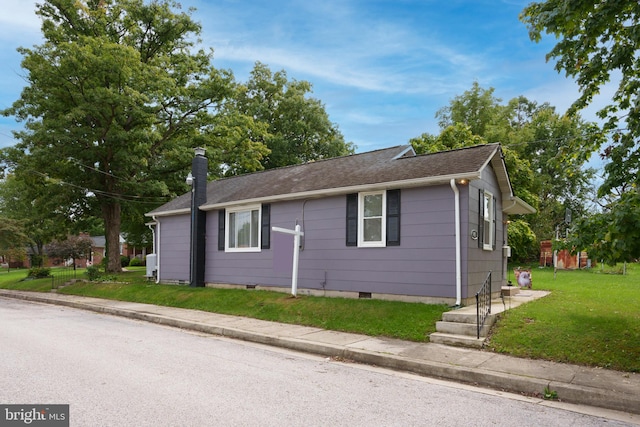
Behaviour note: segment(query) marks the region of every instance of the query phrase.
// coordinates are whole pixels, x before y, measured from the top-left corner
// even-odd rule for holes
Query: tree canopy
[[[569,112],[573,114],[591,104],[605,84],[617,83],[617,90],[608,104],[597,113],[604,122],[603,128],[609,139],[576,139],[572,148],[573,153],[586,153],[598,148],[603,159],[607,159],[604,181],[597,194],[606,201],[603,211],[580,218],[573,226],[567,245],[574,250],[587,250],[597,258],[612,263],[640,257],[640,248],[636,243],[638,239],[637,226],[640,216],[638,173],[640,169],[640,51],[640,3],[636,1],[588,1],[572,2],[561,0],[549,0],[530,4],[522,12],[521,19],[528,27],[531,40],[539,42],[544,33],[552,34],[559,41],[547,55],[547,60],[555,60],[556,70],[574,78],[579,85],[580,95],[574,102]]]
[[[638,186],[638,172],[640,168],[640,94],[640,3],[636,1],[620,1],[616,0],[600,1],[593,0],[574,2],[563,0],[549,0],[530,4],[522,12],[521,19],[528,27],[531,39],[539,43],[544,32],[551,34],[559,41],[547,55],[547,60],[556,60],[555,67],[559,72],[563,71],[578,82],[580,95],[573,104],[571,111],[575,112],[591,104],[603,86],[613,80],[617,80],[618,86],[611,102],[599,111],[599,116],[605,120],[605,130],[612,133],[612,137],[602,151],[602,155],[611,160],[606,166],[607,176],[600,194],[605,194],[613,188],[628,185]],[[597,147],[601,147],[603,141],[597,141]],[[583,141],[587,146],[591,141]]]
[[[5,251],[18,247],[27,243],[29,239],[27,235],[24,233],[19,221],[4,217],[0,217],[0,250],[3,255]]]
[[[37,7],[37,13],[42,19],[44,43],[31,49],[20,48],[28,85],[13,106],[4,112],[25,121],[25,129],[17,133],[17,148],[29,154],[28,167],[64,184],[76,199],[83,199],[96,215],[102,215],[105,225],[110,272],[120,270],[118,237],[120,232],[122,207],[147,202],[158,204],[158,195],[171,196],[165,173],[175,170],[187,154],[181,147],[187,137],[200,132],[210,120],[210,114],[229,93],[230,76],[210,66],[211,55],[201,50],[194,53],[190,51],[201,28],[186,14],[172,11],[173,2],[161,1],[146,4],[141,0],[113,0],[87,1],[63,0],[45,2]]]
[[[60,238],[70,233],[95,230],[95,221],[86,202],[86,198],[80,197],[85,194],[64,184],[58,180],[49,178],[34,165],[30,164],[31,158],[17,148],[11,147],[0,151],[0,164],[4,165],[6,169],[5,173],[0,174],[0,214],[21,224],[21,230],[30,237],[25,244],[29,247],[33,265],[39,265],[44,255],[44,246],[53,239]],[[104,234],[101,228],[98,234]]]
[[[253,68],[249,81],[240,90],[234,104],[240,113],[253,118],[256,122],[264,124],[267,130],[264,142],[270,152],[261,159],[262,168],[268,169],[354,153],[353,144],[345,142],[343,136],[336,125],[331,123],[322,103],[318,100],[307,96],[313,88],[309,82],[288,79],[285,71],[272,72],[266,65],[259,62]]]
[[[28,190],[19,206],[8,208],[12,217],[27,214],[29,203],[41,205],[28,215],[29,234],[35,236],[39,249],[54,238],[96,227],[90,218],[102,218],[107,244],[108,271],[120,271],[119,235],[122,230],[137,244],[144,244],[148,230],[144,225],[144,214],[188,189],[184,180],[189,169],[194,147],[205,147],[210,161],[210,178],[249,172],[353,152],[353,146],[345,142],[337,127],[330,122],[322,104],[309,96],[312,87],[308,82],[288,80],[284,71],[274,73],[258,62],[247,84],[238,84],[230,71],[217,69],[212,65],[213,53],[198,48],[201,26],[173,0],[46,0],[37,6],[36,13],[42,20],[43,44],[29,48],[20,48],[27,84],[18,100],[2,113],[24,123],[24,130],[15,133],[17,145],[0,151],[0,167],[13,176],[5,194]]]
[[[476,81],[471,89],[453,98],[448,105],[440,109],[437,113],[441,129],[438,135],[424,134],[410,141],[416,151],[420,153],[460,148],[473,145],[498,142],[502,144],[506,163],[515,194],[538,209],[538,214],[514,219],[510,227],[515,256],[522,260],[537,254],[537,240],[553,238],[555,226],[564,221],[564,212],[568,208],[581,213],[589,196],[593,171],[584,167],[591,153],[583,151],[576,153],[573,149],[580,141],[601,139],[601,133],[596,125],[582,121],[579,116],[559,115],[552,106],[531,101],[522,96],[515,98],[504,104],[501,99],[494,96],[494,88],[484,89]]]

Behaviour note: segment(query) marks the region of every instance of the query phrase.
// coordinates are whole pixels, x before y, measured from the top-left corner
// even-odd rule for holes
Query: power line
[[[91,193],[105,197],[123,201],[150,204],[155,204],[168,201],[171,198],[167,196],[151,196],[153,197],[131,195],[119,193],[115,193],[87,188],[58,179],[54,180],[59,184],[65,185],[82,190],[88,193]],[[47,175],[38,171],[29,169],[28,171],[43,177],[48,180],[53,180]]]
[[[83,167],[97,172],[120,180],[125,180],[122,178],[117,176],[112,174],[113,173],[103,171],[93,167],[84,164],[79,162],[78,160],[72,157],[68,157],[68,160],[72,161],[78,165]]]

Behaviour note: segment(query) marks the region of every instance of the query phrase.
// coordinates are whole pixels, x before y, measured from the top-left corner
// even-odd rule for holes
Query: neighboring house
[[[93,242],[92,251],[90,258],[86,262],[85,266],[96,265],[100,265],[105,257],[106,255],[106,236],[89,236]],[[121,235],[119,238],[120,255],[123,253],[123,247],[125,244],[124,240]]]
[[[204,281],[209,287],[234,285],[288,291],[292,273],[293,236],[272,231],[273,226],[290,229],[299,224],[304,234],[300,243],[298,293],[395,299],[454,304],[469,304],[492,270],[493,293],[498,293],[507,276],[507,215],[533,213],[534,209],[514,195],[499,144],[489,144],[445,152],[416,156],[411,146],[401,146],[222,179],[207,183],[205,201],[196,213],[205,216],[200,226],[206,238],[198,267],[190,266],[192,192],[187,193],[148,213],[153,220],[158,283],[193,283],[192,268],[203,268]]]
[[[125,238],[120,234],[119,241],[119,251],[121,256],[125,256],[131,259],[135,257],[139,258],[140,260],[144,262],[147,254],[148,248],[139,248],[126,243]],[[106,255],[106,240],[105,236],[90,236],[94,243],[92,249],[91,259],[89,261],[89,265],[95,265],[100,264]]]
[[[567,250],[553,251],[551,240],[545,240],[540,242],[540,266],[554,266],[559,269],[571,269],[590,268],[596,265],[596,261],[590,259],[586,251],[581,251],[576,254],[572,254]]]
[[[99,265],[103,260],[106,255],[106,240],[105,236],[87,236],[89,235],[81,232],[80,236],[89,237],[93,242],[91,253],[88,258],[79,258],[74,261],[77,268],[85,268],[91,265]],[[144,263],[147,254],[150,248],[140,248],[127,244],[121,234],[119,241],[120,255],[125,256],[131,259],[135,257],[140,259]],[[24,261],[10,260],[0,256],[0,266],[4,268],[4,264],[11,268],[31,268],[34,263],[32,259],[35,255],[31,248],[25,248],[26,257]],[[43,261],[43,267],[50,267],[69,266],[73,265],[73,260],[69,259],[65,260],[63,259],[44,256]]]

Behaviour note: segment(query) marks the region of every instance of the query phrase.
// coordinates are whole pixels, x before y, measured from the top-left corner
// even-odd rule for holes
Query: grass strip
[[[595,268],[591,270],[554,272],[549,268],[532,267],[534,289],[550,290],[551,295],[505,312],[495,326],[487,343],[486,350],[522,357],[606,368],[630,372],[640,372],[640,264],[628,264],[626,276],[621,274],[621,266],[615,270]],[[428,335],[435,331],[435,323],[448,308],[443,305],[431,305],[390,301],[315,297],[305,296],[293,298],[286,294],[259,290],[192,288],[184,286],[158,285],[144,281],[144,268],[115,276],[118,283],[79,283],[57,290],[62,293],[186,308],[317,327],[326,329],[424,342],[428,341]],[[0,287],[4,288],[48,292],[51,288],[51,279],[21,281],[26,275],[25,269],[11,272],[0,272]]]
[[[625,275],[602,272],[599,266],[590,271],[558,271],[555,277],[552,269],[533,269],[534,289],[551,290],[551,295],[505,312],[492,332],[488,345],[489,350],[521,357],[541,359],[640,373],[640,270],[637,264],[630,264]]]
[[[292,297],[286,294],[276,292],[259,290],[192,288],[183,286],[129,283],[77,283],[58,290],[62,293],[153,304],[242,316],[271,321],[317,327],[332,330],[364,334],[374,336],[384,336],[420,342],[428,341],[428,335],[435,331],[435,322],[441,319],[442,313],[448,310],[447,305],[433,305],[376,300],[367,300],[305,296]]]

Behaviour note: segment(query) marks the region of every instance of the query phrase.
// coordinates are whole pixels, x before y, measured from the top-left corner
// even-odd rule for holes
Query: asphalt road
[[[534,403],[526,398],[370,367],[348,363],[257,345],[68,308],[0,298],[0,404],[70,404],[70,426],[433,426],[625,426],[624,422]]]

